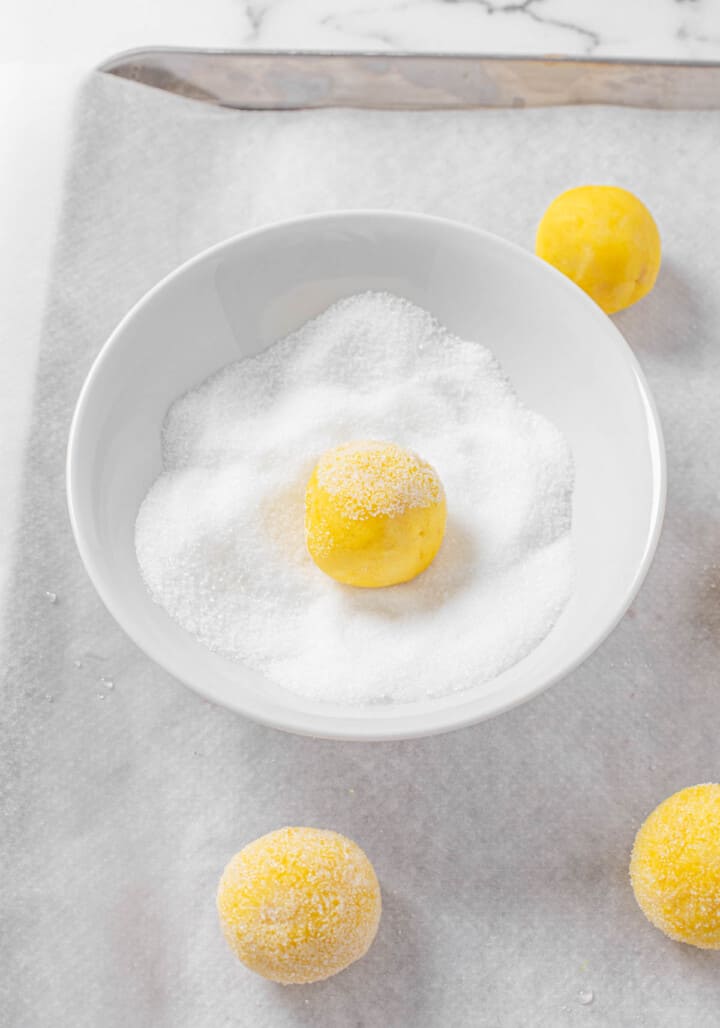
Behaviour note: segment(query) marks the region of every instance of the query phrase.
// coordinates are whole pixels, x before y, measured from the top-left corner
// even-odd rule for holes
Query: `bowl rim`
[[[482,228],[454,219],[412,211],[359,208],[318,212],[270,222],[219,241],[174,268],[138,299],[117,324],[93,360],[80,391],[71,422],[66,453],[66,497],[71,528],[83,565],[100,599],[119,627],[146,656],[203,698],[265,726],[300,735],[321,739],[366,742],[403,740],[437,735],[488,720],[536,697],[578,668],[613,632],[639,592],[652,563],[662,531],[667,495],[667,457],[658,409],[641,365],[619,329],[589,296],[561,272],[526,249]],[[589,315],[603,321],[623,353],[623,357],[635,379],[646,414],[652,467],[652,509],[645,549],[632,580],[618,600],[613,615],[604,622],[582,650],[533,687],[499,695],[490,708],[473,709],[473,704],[439,708],[431,724],[398,721],[388,725],[377,724],[363,712],[352,729],[336,726],[337,715],[319,715],[283,708],[284,718],[253,709],[253,705],[243,702],[243,692],[238,693],[239,702],[231,705],[207,690],[148,641],[140,641],[117,608],[111,583],[102,574],[85,539],[76,489],[81,473],[76,454],[84,416],[99,371],[117,345],[128,322],[166,286],[195,267],[252,238],[309,223],[362,221],[368,218],[385,221],[430,223],[483,238],[513,254],[515,258],[542,266],[545,272],[556,278],[584,304]],[[352,706],[342,720],[353,720]]]

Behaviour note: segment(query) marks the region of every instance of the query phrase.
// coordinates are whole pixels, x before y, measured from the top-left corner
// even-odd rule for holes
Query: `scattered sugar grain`
[[[136,524],[136,552],[149,591],[176,621],[208,647],[257,670],[288,689],[318,699],[349,702],[405,701],[444,694],[489,681],[530,652],[549,632],[569,598],[572,576],[570,527],[573,475],[571,453],[561,433],[547,420],[524,407],[487,347],[455,337],[419,308],[390,294],[369,293],[347,298],[257,356],[228,366],[173,403],[162,434],[164,471],[143,501]],[[431,567],[410,583],[378,590],[353,589],[330,580],[310,560],[304,541],[304,489],[316,461],[329,449],[356,439],[391,441],[418,454],[437,469],[448,500],[448,526],[443,546]]]

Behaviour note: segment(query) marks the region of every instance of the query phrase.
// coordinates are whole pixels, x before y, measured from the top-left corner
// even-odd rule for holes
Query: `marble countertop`
[[[720,5],[713,0],[206,0],[202,5],[185,0],[125,0],[108,5],[76,0],[69,17],[67,7],[44,0],[6,0],[6,27],[0,42],[0,61],[48,62],[63,61],[92,65],[121,50],[150,45],[285,49],[456,51],[517,54],[547,54],[711,60],[720,60]]]

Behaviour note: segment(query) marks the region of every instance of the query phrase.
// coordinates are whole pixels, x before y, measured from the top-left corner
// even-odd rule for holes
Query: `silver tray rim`
[[[98,70],[184,97],[234,109],[257,110],[299,110],[332,107],[414,110],[504,108],[598,104],[677,110],[720,109],[720,61],[548,55],[523,55],[367,50],[243,49],[168,47],[134,48],[111,56],[98,65]]]

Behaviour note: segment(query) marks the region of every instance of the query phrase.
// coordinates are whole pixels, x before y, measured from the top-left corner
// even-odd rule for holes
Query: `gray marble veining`
[[[32,17],[33,2],[7,0],[6,29],[0,42],[0,59],[100,61],[113,53],[137,46],[159,45],[356,50],[420,50],[522,54],[557,54],[623,57],[627,56],[712,60],[720,57],[720,5],[714,0],[210,0],[200,6],[187,0],[157,0],[149,6],[144,0],[115,0],[101,9],[90,0],[75,0],[70,18],[65,8],[49,5],[39,17]]]

